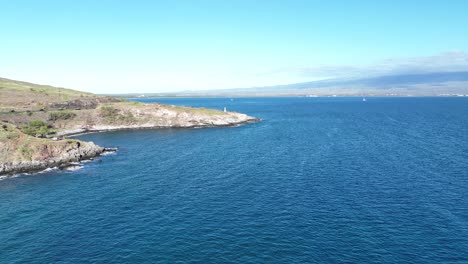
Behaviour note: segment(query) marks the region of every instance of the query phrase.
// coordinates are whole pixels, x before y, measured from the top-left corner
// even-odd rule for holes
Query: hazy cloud
[[[270,75],[286,73],[294,74],[303,77],[307,77],[311,79],[346,78],[356,78],[376,76],[386,75],[407,74],[418,73],[441,72],[468,71],[468,54],[461,51],[452,51],[438,54],[433,56],[404,58],[402,59],[388,59],[369,65],[320,65],[309,67],[284,68],[260,74],[261,75]]]

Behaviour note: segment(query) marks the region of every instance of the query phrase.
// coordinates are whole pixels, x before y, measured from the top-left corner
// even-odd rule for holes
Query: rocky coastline
[[[81,161],[93,159],[107,152],[116,150],[99,146],[91,142],[85,142],[69,137],[86,133],[124,130],[170,128],[194,128],[235,126],[260,121],[259,119],[240,113],[227,111],[226,107],[222,110],[171,105],[156,103],[146,103],[131,101],[105,96],[100,96],[79,91],[0,78],[0,88],[2,96],[0,103],[0,176],[24,173],[32,173],[55,167],[64,169],[77,167]]]
[[[80,162],[93,159],[109,152],[114,152],[118,149],[101,147],[92,142],[85,142],[77,140],[67,141],[66,137],[87,133],[123,130],[148,129],[173,128],[194,128],[217,127],[225,127],[236,126],[260,121],[259,119],[242,114],[236,113],[229,113],[222,116],[200,116],[178,115],[178,118],[170,120],[169,119],[153,121],[141,122],[137,124],[97,124],[90,127],[85,127],[69,128],[58,131],[57,136],[60,138],[56,140],[48,139],[39,139],[24,134],[17,129],[9,126],[10,133],[16,133],[19,139],[27,138],[26,141],[39,142],[35,148],[31,147],[29,151],[36,154],[28,154],[32,157],[24,158],[24,150],[19,150],[19,148],[24,148],[24,143],[19,143],[11,144],[11,142],[0,142],[0,147],[12,150],[17,147],[16,152],[22,152],[14,159],[2,159],[0,165],[0,176],[8,176],[26,173],[36,173],[51,168],[56,168],[65,169],[69,167],[79,166]]]
[[[245,118],[234,121],[229,121],[213,123],[178,123],[170,125],[164,125],[152,123],[141,124],[135,125],[98,125],[90,127],[85,127],[69,129],[62,130],[57,133],[58,136],[71,137],[85,134],[90,133],[96,133],[117,131],[128,130],[146,130],[157,129],[172,128],[176,129],[201,128],[224,127],[234,127],[247,124],[259,122],[261,121],[260,119],[248,116],[245,117]]]
[[[66,168],[72,164],[76,164],[86,160],[92,160],[97,157],[109,152],[114,152],[118,150],[114,148],[107,148],[99,146],[92,142],[86,142],[75,140],[64,140],[55,142],[50,140],[31,138],[23,134],[19,134],[19,138],[23,138],[22,142],[16,142],[10,143],[0,142],[0,147],[3,148],[2,152],[10,150],[11,157],[3,157],[0,166],[0,176],[9,176],[24,173],[35,173],[50,168]],[[29,156],[26,158],[22,157],[18,159],[18,156]],[[15,146],[17,150],[12,150]]]
[[[57,168],[66,170],[69,166],[78,166],[81,162],[89,160],[93,160],[98,157],[106,153],[114,152],[117,150],[113,148],[105,148],[95,145],[91,148],[86,147],[78,149],[74,151],[68,152],[60,156],[44,160],[36,161],[30,161],[8,162],[0,164],[0,176],[9,176],[26,173],[27,174],[36,173],[48,169],[53,168]]]

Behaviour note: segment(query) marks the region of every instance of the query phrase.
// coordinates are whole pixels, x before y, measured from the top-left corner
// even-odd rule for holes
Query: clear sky
[[[386,68],[389,62],[398,61],[399,65],[405,65],[407,60],[425,62],[437,57],[445,66],[455,59],[468,64],[468,1],[416,1],[378,1],[248,0],[182,0],[154,1],[135,0],[129,1],[107,0],[0,0],[0,76],[8,78],[61,86],[100,93],[153,92],[244,87],[283,84],[341,76],[347,71],[371,69],[375,65]]]

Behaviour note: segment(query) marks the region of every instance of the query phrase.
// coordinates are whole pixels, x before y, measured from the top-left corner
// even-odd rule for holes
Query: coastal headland
[[[186,128],[201,127],[235,126],[260,120],[244,114],[204,108],[198,108],[161,104],[157,103],[149,104],[128,101],[111,97],[101,96],[69,89],[23,82],[0,78],[0,175],[11,175],[21,173],[30,173],[54,167],[61,167],[71,163],[94,158],[104,153],[115,149],[102,147],[92,143],[69,138],[66,136],[90,132],[119,130],[124,129]]]

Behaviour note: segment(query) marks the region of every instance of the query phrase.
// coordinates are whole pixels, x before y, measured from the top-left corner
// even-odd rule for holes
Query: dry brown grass
[[[63,88],[45,85],[41,85],[18,81],[0,78],[0,111],[4,111],[13,109],[18,110],[33,110],[45,107],[50,103],[60,102],[83,98],[92,98],[97,96],[89,93]]]

